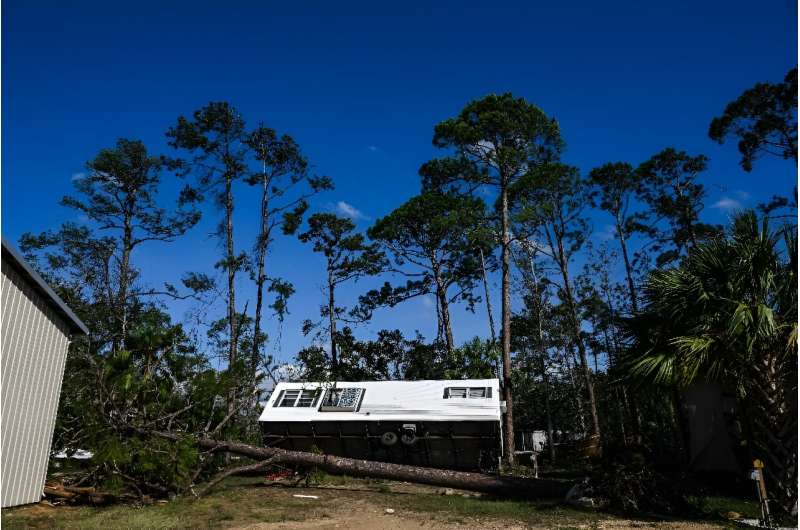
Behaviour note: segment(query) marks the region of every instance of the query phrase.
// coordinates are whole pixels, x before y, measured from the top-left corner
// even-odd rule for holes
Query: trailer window
[[[321,393],[319,389],[315,389],[313,390],[303,390],[297,402],[297,407],[311,407],[316,405],[318,399]]]
[[[291,390],[285,390],[280,393],[274,404],[275,407],[310,407],[315,406],[321,394],[320,389],[293,389]]]
[[[445,398],[467,398],[467,388],[461,387],[452,387],[447,389],[446,388]]]
[[[486,396],[486,388],[484,387],[477,387],[473,388],[469,388],[469,398],[485,398]]]
[[[298,397],[299,397],[301,390],[286,390],[283,394],[279,399],[278,406],[281,407],[294,407]]]
[[[364,388],[332,388],[327,390],[319,411],[337,412],[346,411],[357,411],[360,405],[364,392]]]
[[[470,398],[474,399],[487,398],[491,398],[491,387],[446,387],[443,398],[447,399]]]

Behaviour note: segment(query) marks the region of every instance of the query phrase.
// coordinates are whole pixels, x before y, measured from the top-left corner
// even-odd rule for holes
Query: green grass
[[[736,512],[740,514],[745,518],[758,519],[761,517],[760,507],[756,500],[744,499],[732,497],[709,496],[705,497],[690,497],[691,504],[700,512],[711,518],[722,519],[727,512]],[[773,522],[779,526],[797,527],[797,520],[788,516],[780,517],[773,514]]]
[[[508,519],[532,525],[553,525],[569,521],[583,525],[605,519],[603,515],[596,512],[574,509],[551,501],[537,502],[518,500],[500,500],[489,497],[464,497],[460,494],[448,495],[441,495],[436,492],[442,488],[431,488],[425,493],[414,493],[396,494],[387,500],[393,507],[401,510],[435,514],[445,520],[459,522],[477,518]],[[375,492],[389,494],[393,491],[391,483],[382,480],[357,478],[346,476],[331,475],[322,471],[317,471],[311,477],[310,484],[324,487],[333,487],[367,489]]]
[[[756,518],[760,517],[760,509],[756,500],[746,500],[729,497],[723,497],[709,496],[707,497],[690,497],[690,503],[701,512],[710,517],[712,517],[729,512],[736,512],[741,514],[747,518]]]
[[[235,477],[227,480],[208,496],[198,500],[187,496],[168,502],[138,507],[126,505],[103,507],[51,507],[36,505],[2,510],[2,524],[3,528],[46,528],[100,530],[115,528],[165,529],[178,528],[224,528],[239,527],[257,523],[273,523],[347,517],[347,506],[358,506],[357,510],[372,509],[373,513],[382,513],[384,508],[395,508],[400,529],[404,517],[421,517],[435,527],[437,521],[476,527],[509,524],[545,528],[597,528],[605,521],[626,519],[608,513],[577,509],[553,502],[535,502],[470,496],[437,494],[440,489],[392,482],[315,474],[310,481],[316,488],[265,487],[260,477]],[[758,507],[754,503],[714,497],[697,500],[697,506],[718,524],[723,524],[717,514],[733,510],[750,517]],[[294,493],[316,495],[319,499],[300,499],[292,497]]]
[[[580,526],[592,525],[609,518],[602,513],[568,507],[552,502],[535,502],[516,500],[506,500],[477,497],[465,497],[457,495],[411,495],[397,496],[394,500],[395,505],[403,509],[426,513],[436,513],[450,521],[459,522],[481,518],[511,520],[529,525],[561,527],[565,524]]]
[[[197,501],[186,496],[164,504],[156,504],[138,507],[123,505],[98,508],[90,507],[67,507],[51,508],[35,506],[7,509],[2,512],[2,528],[53,528],[97,530],[107,530],[111,528],[155,528],[159,529],[182,528],[217,528],[263,522],[303,521],[308,515],[321,517],[325,514],[309,508],[308,504],[299,499],[281,498],[279,503],[272,498],[269,503],[264,503],[264,496],[258,494],[260,479],[243,479],[237,478],[227,482],[216,492]]]
[[[375,489],[386,488],[387,484],[386,481],[378,479],[360,478],[351,477],[346,475],[332,475],[320,470],[316,470],[310,475],[309,484],[315,486],[351,487]],[[388,492],[389,488],[384,490]]]

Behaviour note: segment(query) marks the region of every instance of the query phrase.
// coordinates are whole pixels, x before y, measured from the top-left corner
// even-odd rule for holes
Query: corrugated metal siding
[[[42,297],[4,260],[2,264],[2,283],[0,292],[2,303],[2,429],[0,435],[2,446],[2,477],[0,500],[3,507],[40,501],[45,479],[68,343],[68,327]]]

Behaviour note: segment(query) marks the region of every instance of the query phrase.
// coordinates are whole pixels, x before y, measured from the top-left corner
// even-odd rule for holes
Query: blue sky
[[[2,233],[13,242],[24,232],[50,229],[78,215],[57,205],[61,196],[71,191],[71,179],[100,148],[113,145],[118,137],[141,138],[153,151],[174,154],[166,145],[164,133],[180,114],[187,114],[211,100],[227,100],[239,109],[252,126],[262,122],[295,137],[318,172],[332,176],[338,188],[314,201],[315,210],[348,210],[362,229],[419,191],[418,165],[438,153],[430,144],[434,124],[457,113],[468,101],[493,92],[512,92],[535,103],[559,121],[567,146],[564,159],[585,171],[610,160],[638,163],[668,145],[711,157],[710,169],[702,179],[710,192],[704,219],[723,223],[733,207],[754,205],[776,193],[789,194],[797,178],[794,164],[766,159],[749,174],[740,170],[734,144],[718,145],[706,138],[708,123],[733,98],[759,80],[780,80],[797,61],[796,2],[787,1],[743,2],[407,2],[390,3],[315,2],[58,2],[2,1]],[[268,267],[293,282],[297,290],[279,340],[276,325],[268,324],[277,358],[288,359],[309,340],[300,335],[301,320],[316,317],[321,298],[322,260],[294,239],[278,240]],[[210,236],[220,213],[207,206],[203,222],[176,244],[146,246],[135,257],[146,281],[176,280],[185,270],[211,271],[219,250]],[[435,312],[429,300],[414,300],[377,317],[358,332],[367,337],[385,326],[435,336]],[[237,192],[236,233],[238,249],[250,248],[256,231],[257,197],[242,185]],[[457,342],[488,333],[483,309],[472,315],[459,308],[453,314]],[[343,288],[341,302],[349,304],[374,281]],[[597,213],[592,218],[598,242],[607,234],[608,219]],[[165,175],[164,201],[174,196],[181,183]],[[254,292],[243,277],[239,301],[252,300]],[[176,318],[184,319],[185,305],[170,305]],[[211,316],[223,315],[222,305],[211,308]]]

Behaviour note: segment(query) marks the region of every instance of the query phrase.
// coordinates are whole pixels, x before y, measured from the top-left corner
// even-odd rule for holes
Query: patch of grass
[[[398,506],[418,512],[431,512],[445,514],[452,520],[458,520],[480,518],[505,519],[518,521],[531,525],[542,525],[563,527],[564,524],[589,525],[605,520],[607,516],[601,513],[567,507],[553,502],[540,502],[496,499],[484,497],[464,497],[460,495],[429,495],[411,494],[397,497],[394,501]]]
[[[367,489],[384,493],[388,493],[392,492],[390,483],[384,480],[376,479],[357,478],[344,475],[332,475],[320,470],[317,470],[310,475],[309,486],[333,487],[360,489]]]
[[[332,475],[320,470],[316,470],[310,474],[310,483],[315,485],[330,486],[343,486],[357,484],[362,485],[367,481],[344,475]]]
[[[701,512],[711,517],[717,517],[728,512],[737,512],[748,518],[756,518],[760,517],[760,509],[756,501],[730,497],[710,496],[702,497],[690,497],[689,500],[691,505]]]
[[[253,487],[261,483],[260,479],[236,477],[220,485],[219,489],[208,496],[197,500],[190,497],[182,497],[165,504],[157,504],[138,507],[123,505],[100,508],[84,507],[60,507],[54,508],[38,505],[2,510],[2,527],[7,528],[54,528],[90,530],[105,530],[122,527],[135,529],[207,528],[222,528],[261,522],[303,521],[308,517],[318,515],[316,509],[298,499],[273,496],[265,504],[263,491]]]
[[[701,497],[690,497],[689,501],[699,512],[710,518],[717,519],[724,519],[725,514],[729,512],[736,512],[740,514],[745,518],[758,519],[761,517],[760,507],[757,501],[753,499],[744,499],[736,497],[716,496],[705,496]],[[788,515],[781,516],[775,508],[777,508],[771,505],[772,511],[773,522],[779,526],[784,526],[795,527],[797,524],[797,520]]]

